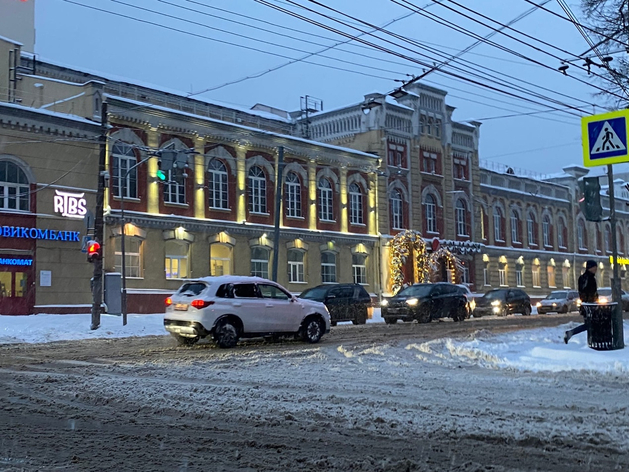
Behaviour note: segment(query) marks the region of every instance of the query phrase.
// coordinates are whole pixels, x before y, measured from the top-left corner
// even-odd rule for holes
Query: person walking
[[[596,303],[598,297],[596,277],[597,267],[597,263],[593,260],[588,260],[586,263],[586,267],[584,273],[578,278],[578,291],[582,303]],[[585,309],[582,304],[580,310],[582,316],[584,317],[584,323],[573,329],[566,331],[564,337],[564,342],[567,344],[571,337],[587,330],[588,328],[587,318],[585,316]]]

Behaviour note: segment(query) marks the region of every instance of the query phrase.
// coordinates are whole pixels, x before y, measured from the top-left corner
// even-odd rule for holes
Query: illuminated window
[[[352,183],[349,187],[350,223],[353,224],[363,224],[363,195],[360,187],[357,183]]]
[[[189,277],[189,245],[187,242],[179,241],[166,241],[165,246],[165,275],[166,279],[180,279]]]
[[[555,288],[556,286],[555,267],[553,266],[548,266],[547,268],[548,280],[548,284],[549,288]]]
[[[142,253],[143,241],[137,237],[129,236],[125,236],[125,267],[126,277],[133,278],[142,278]],[[122,273],[122,252],[121,243],[122,237],[115,237],[115,265],[116,271]]]
[[[533,287],[537,288],[541,287],[540,276],[540,267],[538,266],[533,266],[532,271],[532,281]]]
[[[225,244],[215,243],[210,245],[210,272],[211,276],[232,275],[232,250],[231,246]]]

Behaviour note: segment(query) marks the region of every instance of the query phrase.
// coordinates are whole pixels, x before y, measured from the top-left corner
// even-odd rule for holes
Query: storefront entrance
[[[11,258],[0,256],[0,315],[27,315],[31,313],[34,302],[34,291],[32,259],[22,258]]]

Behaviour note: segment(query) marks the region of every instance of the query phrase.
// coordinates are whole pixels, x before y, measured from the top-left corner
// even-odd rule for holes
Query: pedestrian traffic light
[[[94,240],[87,241],[87,258],[88,262],[93,263],[93,262],[102,258],[102,249],[100,243]]]
[[[580,205],[581,210],[584,215],[586,220],[591,221],[601,221],[603,212],[600,196],[600,183],[598,177],[585,177],[579,183],[581,193],[578,200]]]

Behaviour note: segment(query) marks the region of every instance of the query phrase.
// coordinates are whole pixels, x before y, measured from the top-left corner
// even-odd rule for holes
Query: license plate
[[[175,303],[175,308],[173,308],[177,311],[186,311],[188,308],[188,304],[177,303],[176,305]]]

